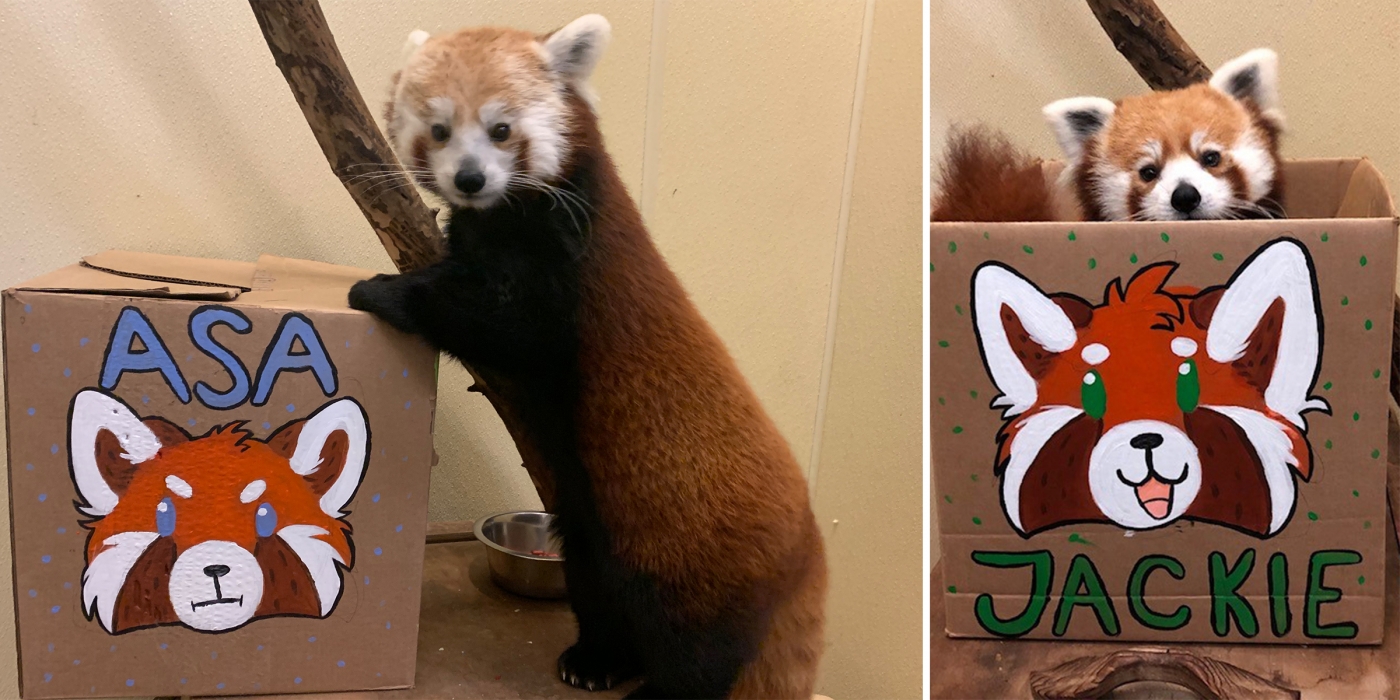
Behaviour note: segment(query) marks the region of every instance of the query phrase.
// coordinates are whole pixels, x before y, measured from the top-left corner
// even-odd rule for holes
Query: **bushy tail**
[[[1016,148],[1005,135],[982,126],[950,130],[945,155],[935,182],[931,221],[1049,221],[1055,219],[1051,188],[1042,173],[1040,161]]]

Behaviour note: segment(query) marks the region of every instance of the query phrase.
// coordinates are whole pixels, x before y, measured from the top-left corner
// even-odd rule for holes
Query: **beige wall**
[[[1279,0],[1234,0],[1230,2],[1158,0],[1157,4],[1187,42],[1212,68],[1250,49],[1269,46],[1280,54],[1280,96],[1287,123],[1282,149],[1286,158],[1369,156],[1389,179],[1393,188],[1400,180],[1400,45],[1400,11],[1393,0],[1340,3]],[[1058,158],[1060,153],[1039,112],[1046,103],[1068,96],[1094,95],[1112,98],[1143,91],[1147,88],[1115,49],[1082,0],[979,0],[930,0],[930,148],[934,163],[941,155],[945,129],[952,123],[984,121],[1010,133],[1015,141],[1039,155]],[[936,561],[937,541],[931,546]]]
[[[433,1],[321,0],[340,47],[369,102],[381,102],[407,32],[494,22],[546,31],[586,12],[602,12],[613,22],[614,40],[596,76],[604,134],[664,253],[732,351],[809,474],[833,564],[829,652],[820,690],[838,698],[915,696],[919,680],[919,500],[918,403],[919,9],[915,0],[838,0],[802,4],[748,0]],[[7,255],[0,257],[0,288],[104,249],[116,248],[250,260],[261,252],[387,270],[389,261],[327,166],[269,53],[245,2],[136,2],[0,0],[0,211],[5,211]],[[434,474],[430,513],[439,521],[539,505],[505,430],[459,369],[443,365],[436,446],[443,459]],[[0,697],[14,696],[12,620],[0,614]],[[0,595],[9,595],[9,549],[0,547]]]

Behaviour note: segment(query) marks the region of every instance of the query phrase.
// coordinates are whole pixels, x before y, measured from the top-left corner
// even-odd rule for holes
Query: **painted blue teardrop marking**
[[[277,524],[277,515],[275,510],[270,503],[261,503],[256,514],[255,522],[257,534],[261,537],[270,537],[275,532]]]
[[[157,530],[160,536],[169,536],[174,533],[176,526],[176,511],[174,502],[170,497],[166,497],[157,505],[156,512],[156,522]]]

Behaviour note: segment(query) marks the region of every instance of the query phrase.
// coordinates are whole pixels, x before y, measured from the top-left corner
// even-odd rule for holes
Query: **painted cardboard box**
[[[435,351],[345,306],[346,290],[370,272],[269,256],[247,263],[108,252],[7,290],[3,302],[4,359],[12,537],[22,696],[28,698],[230,694],[407,687],[413,683],[435,399]]]
[[[1380,643],[1384,627],[1387,411],[1397,249],[1395,210],[1380,174],[1365,160],[1290,161],[1285,168],[1289,219],[1223,222],[933,224],[931,230],[931,443],[949,635],[979,637],[1367,644]]]

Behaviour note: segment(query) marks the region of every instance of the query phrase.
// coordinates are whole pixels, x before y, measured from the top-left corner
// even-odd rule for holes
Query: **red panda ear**
[[[1194,325],[1203,330],[1208,329],[1216,308],[1226,288],[1222,286],[1205,289],[1195,296],[1189,303],[1187,316]]]
[[[140,465],[156,456],[164,443],[151,425],[138,419],[133,410],[119,399],[100,390],[90,389],[78,393],[71,404],[69,418],[69,459],[70,473],[81,499],[80,510],[90,516],[106,516],[115,508]],[[161,434],[169,435],[171,426],[160,426]]]
[[[1078,327],[1092,315],[1092,307],[1082,300],[1068,295],[1049,296],[1014,270],[999,263],[990,262],[983,265],[974,273],[972,295],[973,319],[983,363],[1001,395],[993,401],[992,406],[1005,408],[1005,417],[1017,415],[1031,408],[1038,399],[1038,384],[1054,355],[1070,350],[1078,340]]]
[[[344,398],[323,406],[308,418],[287,424],[274,433],[266,442],[269,447],[288,459],[291,469],[305,479],[319,500],[323,512],[332,517],[343,517],[341,509],[352,499],[364,475],[369,453],[369,430],[363,410],[354,399]]]
[[[106,427],[99,429],[96,436],[95,458],[97,470],[105,482],[119,498],[124,496],[132,478],[138,472],[140,464],[131,462],[123,458],[123,450],[119,437]],[[148,428],[163,447],[189,441],[189,435],[177,425],[160,417],[149,417],[140,422]]]

